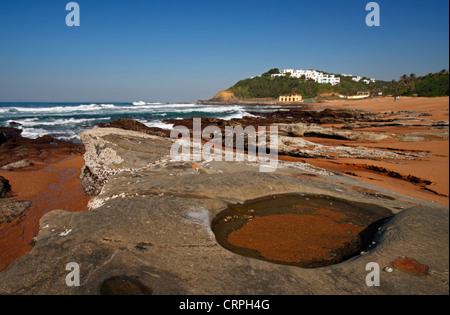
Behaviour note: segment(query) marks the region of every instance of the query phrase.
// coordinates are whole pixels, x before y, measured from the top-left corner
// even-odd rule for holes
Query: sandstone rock
[[[107,294],[111,293],[196,294],[280,294],[449,294],[448,208],[431,203],[403,196],[339,175],[299,163],[281,163],[275,173],[261,173],[257,165],[247,162],[202,162],[194,167],[189,163],[172,161],[168,156],[171,140],[118,129],[94,129],[83,134],[82,138],[86,145],[86,162],[90,172],[104,181],[100,194],[92,200],[91,211],[74,213],[63,211],[52,211],[41,219],[41,229],[34,249],[0,274],[0,294]],[[227,250],[219,245],[211,228],[213,222],[229,205],[280,194],[292,194],[322,196],[378,205],[391,211],[394,217],[382,226],[365,253],[339,264],[317,269],[308,269],[271,263],[242,256]],[[381,287],[368,287],[365,281],[368,274],[366,267],[369,262],[377,262],[381,270],[400,257],[409,257],[429,267],[431,276],[419,277],[401,272],[383,273]],[[68,273],[65,267],[70,261],[80,264],[81,287],[69,287],[63,282]],[[363,187],[380,193],[367,195],[352,189],[353,186]]]
[[[33,165],[29,160],[25,159],[18,161],[7,165],[2,167],[3,170],[7,170],[10,171],[12,170],[25,168]]]
[[[80,137],[86,147],[86,152],[84,156],[86,168],[84,168],[81,177],[83,187],[88,195],[98,194],[103,186],[107,183],[109,176],[126,171],[138,170],[157,161],[161,158],[167,156],[173,141],[169,139],[165,139],[155,136],[135,131],[131,131],[114,128],[97,128],[81,134]]]
[[[12,221],[23,214],[31,205],[31,202],[27,201],[14,201],[7,199],[0,199],[0,224],[7,223],[11,222]]]
[[[418,155],[404,152],[393,152],[382,150],[370,149],[363,147],[335,146],[328,146],[315,143],[299,137],[293,137],[279,136],[279,153],[285,155],[308,158],[330,158],[333,156],[344,158],[368,159],[375,160],[396,160],[413,159],[418,157]]]
[[[295,124],[277,124],[280,134],[295,137],[319,137],[336,139],[358,141],[381,141],[390,137],[391,135],[379,133],[375,133],[359,131],[344,130],[340,129],[328,128],[324,128],[317,125],[312,124],[312,125],[301,123]]]

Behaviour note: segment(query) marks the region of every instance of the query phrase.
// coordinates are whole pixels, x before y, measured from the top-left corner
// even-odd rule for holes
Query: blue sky
[[[77,0],[81,10],[81,27],[69,27],[65,24],[67,0],[0,0],[0,101],[93,101],[192,101],[209,98],[241,79],[260,74],[272,68],[318,69],[329,72],[362,75],[386,80],[397,79],[404,73],[421,75],[449,68],[449,0],[378,0],[381,10],[381,26],[369,28],[365,23],[367,1],[363,0],[148,0]]]

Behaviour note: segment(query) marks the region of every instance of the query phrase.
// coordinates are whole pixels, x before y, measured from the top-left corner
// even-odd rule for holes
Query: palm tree
[[[409,77],[409,92],[411,92],[415,90],[415,86],[416,76],[414,73],[411,73]]]
[[[405,74],[401,76],[399,81],[397,85],[395,90],[397,95],[401,94],[403,93],[400,93],[401,90],[409,88],[408,87],[408,75]]]

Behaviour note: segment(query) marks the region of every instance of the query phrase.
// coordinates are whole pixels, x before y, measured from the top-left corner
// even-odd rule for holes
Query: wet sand
[[[85,164],[82,155],[66,154],[54,154],[47,162],[35,161],[34,165],[28,169],[13,171],[0,171],[0,175],[9,180],[12,188],[13,199],[31,201],[32,205],[22,216],[9,223],[0,225],[0,273],[13,262],[33,249],[33,239],[39,232],[39,221],[42,216],[51,211],[57,209],[72,211],[86,211],[89,198],[85,196],[79,178],[81,167]]]
[[[337,146],[350,146],[354,147],[361,146],[389,151],[412,152],[424,152],[428,154],[416,160],[388,161],[378,161],[358,159],[337,158],[332,160],[314,159],[301,159],[310,164],[339,172],[354,177],[358,180],[402,194],[424,200],[431,201],[447,206],[449,205],[449,147],[448,130],[432,130],[427,126],[418,126],[425,124],[429,125],[441,121],[449,121],[449,98],[444,96],[439,98],[403,98],[398,102],[394,102],[393,98],[385,98],[356,101],[333,101],[326,104],[317,104],[318,109],[328,108],[343,109],[361,109],[375,112],[394,111],[410,111],[427,116],[420,116],[425,121],[405,120],[400,122],[411,125],[403,127],[378,127],[355,129],[359,131],[379,132],[397,135],[405,135],[419,133],[426,133],[424,141],[405,142],[393,137],[380,142],[362,142],[317,138],[306,138],[310,141],[321,144]],[[422,180],[421,184],[410,180],[413,176]],[[430,134],[447,134],[447,137],[434,137]],[[395,117],[408,117],[409,113],[402,113]],[[342,127],[339,125],[329,125],[333,127]]]
[[[359,227],[355,225],[341,222],[334,217],[336,213],[323,210],[321,212],[317,211],[311,215],[299,215],[293,214],[275,215],[263,217],[256,217],[248,224],[239,230],[230,234],[228,240],[230,244],[239,247],[248,248],[256,250],[264,257],[271,260],[293,263],[299,263],[303,261],[322,260],[331,260],[333,250],[337,250],[342,247],[347,243],[354,242],[358,235],[366,227]]]
[[[438,122],[440,120],[445,121],[449,121],[449,97],[424,98],[422,97],[404,97],[399,101],[394,101],[394,99],[389,97],[379,98],[361,100],[356,100],[352,101],[346,100],[329,101],[322,104],[315,104],[315,107],[324,109],[330,107],[338,109],[362,109],[374,112],[397,111],[414,111],[431,114],[433,116],[426,117]]]

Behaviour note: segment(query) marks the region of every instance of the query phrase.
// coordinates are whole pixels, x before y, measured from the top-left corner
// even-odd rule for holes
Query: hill
[[[339,95],[353,95],[360,91],[369,91],[372,96],[382,95],[436,97],[445,96],[449,96],[449,73],[446,69],[436,74],[431,73],[425,76],[418,77],[414,74],[404,75],[398,80],[386,81],[378,80],[368,84],[364,82],[365,76],[361,81],[356,82],[350,77],[338,74],[335,75],[342,80],[339,84],[335,85],[318,83],[314,81],[303,78],[295,78],[287,76],[271,76],[280,72],[275,68],[259,76],[238,81],[235,85],[226,90],[221,92],[210,100],[218,102],[249,101],[276,101],[280,95],[292,93],[300,93],[304,99],[321,99],[338,98]]]

